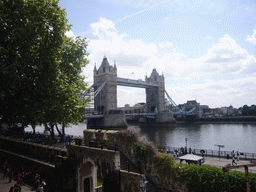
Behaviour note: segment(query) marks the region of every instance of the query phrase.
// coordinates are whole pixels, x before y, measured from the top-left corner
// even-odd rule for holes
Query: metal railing
[[[187,148],[187,153],[185,154],[192,153],[192,152],[197,155],[201,155],[202,154],[202,150],[204,151],[204,156],[218,157],[223,158],[232,158],[232,151],[223,151],[215,150],[199,149],[192,149],[191,152]],[[243,152],[239,152],[239,159],[244,160],[252,160],[250,161],[255,162],[256,160],[256,153]],[[169,153],[174,153],[175,151],[176,150],[182,152],[182,149],[178,147],[158,147],[159,149],[163,149],[163,150],[168,152]],[[235,155],[237,158],[237,153],[235,150]],[[185,148],[184,151],[185,153]],[[184,153],[183,154],[184,156]]]

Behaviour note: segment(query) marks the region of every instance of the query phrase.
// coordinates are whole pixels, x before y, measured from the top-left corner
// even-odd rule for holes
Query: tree
[[[1,0],[0,3],[1,8],[0,13],[1,34],[0,53],[1,60],[0,65],[1,88],[0,91],[0,112],[1,120],[10,124],[17,123],[22,123],[27,124],[35,119],[39,122],[38,116],[43,110],[43,101],[49,96],[51,87],[57,74],[56,56],[63,41],[64,34],[69,28],[64,10],[59,7],[57,1],[51,0],[38,1],[28,0]],[[34,112],[28,112],[32,110]]]
[[[242,109],[242,114],[243,116],[247,116],[250,115],[250,107],[248,105],[244,105]]]
[[[58,67],[58,71],[54,97],[50,102],[51,107],[49,113],[52,113],[51,118],[55,118],[53,121],[58,132],[63,141],[65,134],[65,129],[71,122],[76,124],[84,117],[85,107],[89,100],[81,96],[86,91],[88,92],[87,84],[84,80],[85,78],[81,75],[82,69],[88,62],[85,56],[87,56],[86,49],[87,43],[85,38],[81,39],[80,37],[73,38],[65,37],[63,45],[59,52],[58,60],[59,64]],[[61,126],[61,131],[58,127],[59,123]]]
[[[65,127],[71,122],[77,122],[80,118],[85,107],[86,101],[81,95],[88,85],[84,82],[84,78],[80,75],[82,68],[86,65],[87,61],[85,57],[87,54],[85,50],[87,44],[85,39],[77,38],[67,38],[64,33],[70,29],[65,15],[65,11],[58,6],[58,1],[54,0],[0,0],[0,25],[1,23],[0,31],[1,35],[0,46],[0,77],[1,81],[0,94],[0,121],[10,124],[21,123],[25,126],[31,123],[35,130],[35,124],[45,124],[51,131],[54,135],[54,127],[58,122]],[[65,133],[63,128],[62,133]]]

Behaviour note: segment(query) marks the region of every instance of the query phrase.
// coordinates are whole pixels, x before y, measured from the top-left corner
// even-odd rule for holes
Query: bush
[[[139,137],[136,131],[132,130],[125,129],[127,130],[122,130],[117,132],[116,134],[116,138],[120,140],[121,141],[123,142],[121,143],[131,144],[135,142],[138,142],[139,141]]]
[[[198,165],[192,164],[190,165],[185,165],[182,170],[182,175],[184,178],[188,191],[201,192],[207,191],[208,192],[216,192],[214,191],[223,192],[246,192],[246,181],[245,174],[244,172],[232,171],[225,172],[220,168],[208,165]],[[250,189],[251,192],[256,192],[256,174],[252,173],[249,173]]]
[[[225,179],[225,175],[221,168],[214,167],[209,165],[197,165],[194,164],[186,166],[183,168],[183,172],[185,176],[186,182],[187,188],[188,186],[189,191],[203,192],[205,191],[212,192],[219,191],[217,192],[224,191],[225,191],[225,184],[226,180]]]
[[[171,177],[176,176],[176,170],[177,166],[176,166],[174,158],[171,155],[163,153],[160,153],[156,158],[156,167],[158,168],[158,172],[160,176],[162,176],[166,177],[166,176],[170,179]]]
[[[133,143],[133,148],[134,154],[136,158],[140,158],[145,159],[147,155],[147,147],[145,145],[138,143]]]

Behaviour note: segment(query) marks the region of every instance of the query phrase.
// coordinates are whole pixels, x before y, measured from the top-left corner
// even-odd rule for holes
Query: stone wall
[[[174,118],[172,113],[168,113],[168,112],[166,113],[157,113],[156,116],[156,123],[175,123],[176,121]]]
[[[114,128],[112,127],[127,128],[128,126],[128,122],[127,124],[125,114],[112,114],[108,115],[104,115],[104,127],[110,127]]]
[[[21,170],[21,166],[22,167],[28,172],[28,176],[25,180],[26,183],[32,186],[34,185],[35,179],[34,181],[35,176],[35,172],[36,173],[40,174],[42,180],[44,178],[47,184],[47,189],[52,189],[53,192],[58,191],[57,189],[56,191],[55,172],[55,166],[51,164],[44,162],[33,159],[35,158],[30,158],[23,155],[20,155],[16,153],[7,151],[2,149],[0,149],[0,160],[1,166],[6,159],[11,166],[12,170],[16,173]]]
[[[115,148],[115,147],[127,156],[132,163],[142,168],[142,173],[146,175],[154,184],[154,185],[160,189],[164,189],[161,191],[174,191],[181,192],[186,191],[186,187],[183,185],[181,180],[174,175],[176,174],[161,175],[160,176],[159,171],[154,161],[155,160],[148,160],[153,158],[146,159],[146,161],[141,161],[140,159],[136,158],[134,153],[133,152],[133,142],[130,142],[128,137],[127,139],[117,137],[117,131],[95,130],[88,130],[88,129],[84,131],[84,144],[90,146],[90,141],[95,141],[99,143],[99,147],[101,147],[101,142],[105,144],[103,148],[105,145],[110,147],[111,148]],[[157,151],[155,152],[159,155]],[[129,135],[126,136],[129,137]]]
[[[1,149],[7,150],[13,152],[27,156],[33,158],[35,158],[52,163],[53,165],[55,162],[55,156],[59,155],[62,156],[67,156],[67,149],[45,145],[30,142],[26,142],[8,137],[0,136],[0,145]]]
[[[145,176],[135,173],[124,171],[120,171],[121,180],[120,185],[121,183],[121,192],[137,192],[141,191],[140,187],[140,183]]]

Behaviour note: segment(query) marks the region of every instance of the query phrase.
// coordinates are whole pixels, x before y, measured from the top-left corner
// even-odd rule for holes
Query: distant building
[[[118,109],[124,111],[125,114],[129,114],[140,113],[145,113],[146,111],[146,103],[145,103],[141,102],[143,103],[138,103],[133,106],[131,106],[128,104],[125,105],[125,107],[121,107]]]
[[[209,108],[205,108],[204,110],[203,108],[204,113],[204,117],[213,117],[214,116],[213,109]]]

